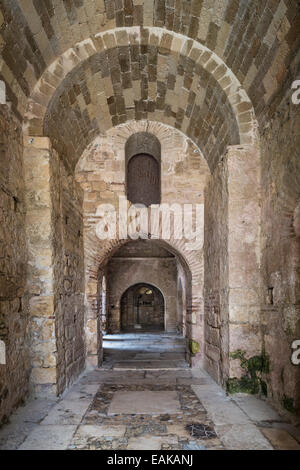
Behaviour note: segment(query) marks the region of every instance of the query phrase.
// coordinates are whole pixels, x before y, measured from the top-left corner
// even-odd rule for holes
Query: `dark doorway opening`
[[[165,328],[165,308],[163,295],[154,285],[140,283],[128,288],[122,296],[121,301],[121,331],[163,331]]]
[[[148,207],[152,204],[159,204],[161,198],[160,191],[160,166],[158,161],[150,155],[144,154],[139,154],[132,157],[129,161],[127,167],[127,198],[134,204],[143,204]]]

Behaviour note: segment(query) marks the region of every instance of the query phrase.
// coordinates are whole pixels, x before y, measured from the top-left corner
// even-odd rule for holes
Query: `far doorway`
[[[165,307],[163,295],[156,287],[150,284],[142,283],[131,286],[126,290],[121,299],[121,330],[124,331],[164,331],[165,327]]]

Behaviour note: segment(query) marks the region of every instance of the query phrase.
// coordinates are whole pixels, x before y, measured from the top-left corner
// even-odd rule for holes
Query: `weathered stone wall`
[[[165,303],[165,331],[176,331],[176,314],[177,310],[176,299],[177,275],[177,270],[175,258],[162,259],[149,257],[144,259],[112,258],[108,264],[108,277],[107,279],[109,288],[108,309],[108,318],[109,332],[119,332],[121,327],[120,304],[121,298],[125,291],[134,284],[145,283],[153,285],[161,291],[164,297]]]
[[[228,168],[224,161],[218,165],[207,186],[205,192],[204,243],[204,330],[205,345],[204,350],[205,355],[204,362],[204,366],[216,381],[222,382],[222,376],[228,374],[229,366],[228,354],[229,350],[228,317]]]
[[[56,381],[56,352],[54,318],[53,287],[53,255],[52,242],[53,226],[51,220],[52,205],[50,187],[50,164],[51,152],[48,138],[24,138],[24,158],[26,193],[26,231],[28,250],[28,277],[27,282],[29,297],[30,331],[30,346],[32,370],[31,375],[31,383],[54,390]]]
[[[28,298],[26,294],[26,280],[27,256],[25,232],[24,228],[25,224],[24,175],[22,158],[23,142],[21,130],[18,121],[14,118],[8,105],[0,105],[0,241],[0,344],[1,348],[0,375],[0,424],[6,420],[13,408],[19,405],[27,394],[30,371],[30,366],[28,344]]]
[[[228,300],[229,306],[229,378],[239,377],[244,374],[239,360],[234,359],[235,351],[240,350],[245,351],[247,358],[262,355],[260,324],[260,297],[261,293],[260,282],[260,234],[261,206],[260,155],[258,146],[230,146],[225,158],[228,168],[228,278],[229,296]]]
[[[284,409],[295,412],[300,413],[300,366],[291,364],[291,344],[296,339],[300,339],[300,246],[299,213],[300,191],[300,160],[299,156],[300,140],[300,105],[293,104],[291,100],[292,90],[287,88],[286,93],[277,109],[277,113],[263,131],[261,137],[262,159],[262,232],[261,236],[263,297],[262,320],[263,343],[266,351],[270,358],[270,372],[265,378],[268,388],[268,397]]]
[[[48,138],[24,138],[25,150],[24,154],[27,203],[26,230],[28,239],[29,257],[29,274],[28,283],[30,298],[30,309],[31,355],[32,367],[31,380],[36,393],[48,391],[59,394],[75,379],[84,365],[84,308],[83,231],[81,210],[82,202],[81,190],[77,186],[72,176],[67,175],[58,155],[52,148]]]
[[[229,378],[237,381],[244,373],[236,356],[238,350],[248,358],[261,355],[260,306],[260,191],[259,150],[253,146],[231,146],[213,175],[206,192],[205,221],[205,314],[206,366],[215,379],[224,385]]]
[[[84,326],[84,269],[83,246],[83,223],[82,212],[83,196],[82,191],[72,175],[67,174],[64,166],[56,152],[52,151],[51,165],[52,169],[51,190],[53,206],[52,213],[53,232],[54,284],[55,329],[57,352],[57,393],[62,393],[66,387],[70,385],[83,369],[85,363]]]
[[[190,287],[190,280],[188,280],[185,272],[181,264],[177,260],[177,320],[177,331],[181,333],[185,338],[186,334],[187,312],[187,297],[190,297],[187,293]]]

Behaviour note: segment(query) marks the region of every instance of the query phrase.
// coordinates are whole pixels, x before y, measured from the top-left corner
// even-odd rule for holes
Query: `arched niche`
[[[128,200],[134,204],[143,204],[146,206],[153,204],[160,204],[161,200],[161,145],[156,136],[147,132],[139,132],[130,136],[125,145],[126,185],[126,195]]]

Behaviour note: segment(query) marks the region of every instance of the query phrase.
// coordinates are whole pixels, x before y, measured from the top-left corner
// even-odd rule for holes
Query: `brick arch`
[[[162,288],[160,287],[155,283],[146,281],[136,282],[132,283],[129,279],[127,283],[126,282],[126,287],[122,288],[122,291],[120,297],[121,299],[127,291],[133,287],[143,284],[148,285],[155,288],[159,291],[162,296],[162,297],[164,300],[165,301],[166,294]]]
[[[141,282],[132,282],[128,281],[125,286],[122,286],[122,290],[118,292],[120,292],[120,326],[122,331],[122,300],[125,296],[131,289],[136,289],[139,285],[139,287],[146,286],[150,287],[152,289],[156,290],[162,302],[163,310],[163,319],[165,323],[166,309],[166,298],[167,292],[166,294],[165,290],[158,286],[155,282],[151,282],[142,280]]]
[[[97,336],[101,335],[98,320],[98,298],[100,273],[102,273],[110,259],[121,247],[133,240],[112,240],[104,241],[100,244],[96,242],[96,238],[89,234],[86,238],[85,244],[88,257],[86,260],[86,292],[85,296],[86,310],[86,317],[85,326],[87,350],[88,356],[93,356],[102,357],[101,351],[99,352],[99,344],[94,330],[98,331]],[[201,345],[201,355],[195,360],[198,361],[203,353],[203,322],[202,283],[203,265],[194,255],[186,250],[184,241],[180,240],[175,240],[171,238],[171,240],[151,240],[171,252],[175,256],[183,270],[186,280],[186,310],[188,315],[196,314],[197,318],[197,324],[193,325],[187,321],[186,330],[186,338],[197,340]],[[101,348],[101,339],[100,341],[100,350]]]
[[[167,124],[149,120],[130,120],[123,124],[108,129],[105,133],[98,136],[89,144],[81,155],[75,168],[75,177],[84,167],[86,163],[86,158],[90,155],[95,153],[100,146],[105,152],[106,150],[103,139],[105,137],[108,145],[113,145],[114,150],[119,153],[122,159],[126,164],[126,143],[133,135],[137,134],[142,135],[146,133],[154,136],[158,141],[160,145],[159,155],[157,152],[157,158],[164,165],[164,155],[171,148],[178,150],[182,153],[188,147],[192,153],[197,156],[198,166],[202,173],[210,174],[208,164],[198,146],[181,131]],[[145,154],[148,150],[144,147]],[[184,138],[184,143],[181,142]],[[153,155],[151,148],[151,154]]]
[[[98,272],[121,247],[133,240],[129,239],[121,240],[120,239],[103,241],[100,243],[95,243],[96,235],[93,237],[90,235],[86,241],[86,245],[90,248],[86,268],[86,273],[89,278],[96,280],[98,277]],[[192,251],[188,252],[185,248],[185,242],[182,240],[176,240],[171,238],[170,240],[150,240],[153,242],[158,244],[166,249],[177,257],[186,272],[190,277],[193,285],[199,283],[199,278],[202,268],[202,264],[196,259]]]
[[[132,28],[119,29],[97,34],[95,38],[83,41],[67,51],[51,64],[38,82],[29,100],[24,122],[24,130],[29,135],[46,135],[50,137],[53,145],[61,155],[70,171],[74,170],[77,161],[86,146],[99,134],[114,126],[132,119],[150,119],[171,125],[182,131],[202,149],[211,169],[215,167],[229,144],[253,144],[256,139],[256,121],[252,105],[245,91],[236,77],[219,57],[205,46],[178,33],[166,32],[161,28]],[[59,119],[63,126],[56,126]]]
[[[126,26],[144,29],[153,27],[183,35],[204,45],[215,52],[239,78],[251,98],[260,119],[264,120],[267,113],[275,111],[268,106],[283,83],[288,81],[290,73],[290,65],[298,45],[299,13],[297,2],[287,0],[277,1],[265,0],[248,2],[232,0],[215,1],[215,2],[195,0],[182,2],[171,0],[86,0],[63,1],[59,0],[33,1],[4,0],[1,4],[1,33],[3,40],[3,56],[4,64],[0,73],[7,84],[9,98],[16,113],[22,117],[26,105],[26,101],[37,81],[57,57],[77,43],[90,37],[94,38],[97,33]],[[10,44],[15,44],[13,58],[10,49]]]

